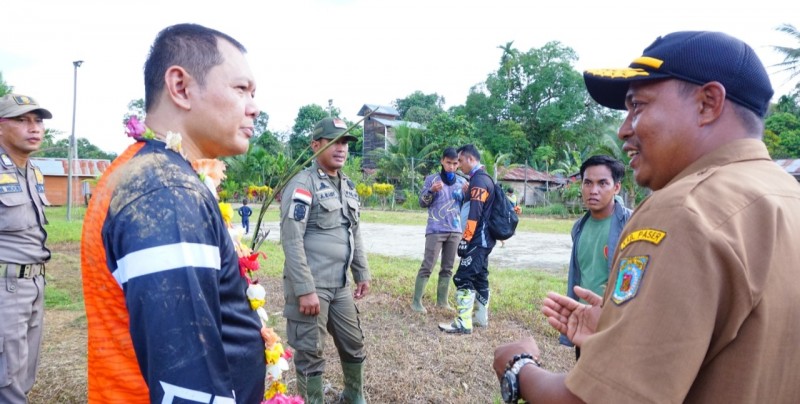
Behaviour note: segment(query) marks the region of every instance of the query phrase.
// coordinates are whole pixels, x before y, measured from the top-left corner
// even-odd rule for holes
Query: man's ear
[[[194,80],[192,76],[182,67],[176,65],[168,68],[165,74],[165,89],[172,102],[179,108],[186,110],[191,110],[190,91],[190,86]]]
[[[700,124],[705,125],[716,121],[722,113],[725,102],[726,92],[726,88],[720,83],[715,81],[704,84],[697,93],[700,107],[699,115],[700,117]]]

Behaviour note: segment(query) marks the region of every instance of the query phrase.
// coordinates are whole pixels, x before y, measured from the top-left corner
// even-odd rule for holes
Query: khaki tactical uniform
[[[628,403],[800,403],[800,351],[793,346],[800,338],[800,250],[797,246],[800,226],[800,184],[771,160],[763,143],[755,139],[737,140],[703,157],[684,170],[665,187],[655,192],[637,208],[621,235],[596,333],[583,344],[581,358],[566,379],[567,388],[585,401]]]
[[[346,272],[351,267],[353,279],[356,283],[371,280],[359,226],[359,199],[353,183],[340,171],[340,181],[333,181],[319,166],[315,160],[311,167],[295,175],[283,189],[281,205],[281,241],[285,255],[284,272],[284,294],[285,300],[284,315],[287,319],[288,342],[297,352],[294,360],[298,373],[308,375],[324,372],[323,345],[326,332],[331,333],[343,362],[362,362],[365,357],[363,337]],[[320,301],[320,313],[317,317],[300,314],[298,297],[316,291]]]
[[[3,278],[0,294],[0,402],[7,403],[26,402],[26,395],[34,384],[41,342],[44,310],[44,263],[50,259],[51,253],[44,245],[47,235],[43,225],[47,224],[44,207],[49,204],[45,195],[42,172],[29,161],[26,165],[23,176],[4,149],[0,148],[0,274]]]
[[[43,226],[48,223],[43,208],[50,205],[45,195],[43,175],[39,169],[29,161],[25,169],[25,176],[20,175],[16,166],[0,146],[0,246],[0,262],[24,264],[43,263],[50,259],[50,252],[45,246],[46,232]]]

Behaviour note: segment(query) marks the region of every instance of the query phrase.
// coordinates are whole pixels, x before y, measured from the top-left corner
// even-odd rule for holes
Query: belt
[[[7,277],[13,277],[30,279],[36,276],[45,274],[45,263],[31,264],[20,264],[0,263],[0,271],[5,270]]]

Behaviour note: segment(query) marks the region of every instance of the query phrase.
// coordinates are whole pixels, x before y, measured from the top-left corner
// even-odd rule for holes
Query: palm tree
[[[513,153],[499,153],[495,155],[488,150],[483,152],[482,157],[482,161],[487,170],[487,173],[491,176],[496,183],[498,180],[498,174],[499,168],[506,167],[510,167],[511,158],[513,157]]]
[[[795,48],[780,46],[773,46],[773,48],[784,56],[784,61],[773,66],[775,67],[779,67],[781,72],[790,72],[790,80],[800,75],[800,47]],[[782,24],[777,29],[777,31],[785,33],[792,37],[796,41],[800,42],[800,30],[791,24]]]
[[[430,172],[435,164],[438,145],[427,142],[422,131],[405,126],[395,128],[395,143],[389,145],[387,150],[381,150],[378,165],[380,176],[399,184],[401,189],[410,189],[414,193],[415,185],[422,177]]]
[[[513,63],[519,55],[519,51],[513,47],[513,41],[509,41],[504,45],[496,46],[503,51],[500,62],[501,68],[505,71],[506,75],[509,75],[511,67]]]

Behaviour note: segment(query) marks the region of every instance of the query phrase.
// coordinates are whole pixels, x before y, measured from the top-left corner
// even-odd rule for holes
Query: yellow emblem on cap
[[[665,238],[666,232],[654,229],[642,229],[631,232],[628,236],[626,236],[620,244],[620,250],[624,250],[630,243],[641,241],[645,241],[655,245],[659,245],[661,241]]]
[[[638,64],[650,67],[654,69],[659,69],[664,62],[664,61],[652,57],[642,56],[635,59],[631,64]]]
[[[625,68],[623,69],[594,69],[586,70],[586,73],[595,76],[607,78],[618,79],[625,79],[633,77],[642,76],[649,76],[650,74],[646,71],[642,69],[636,68]]]

